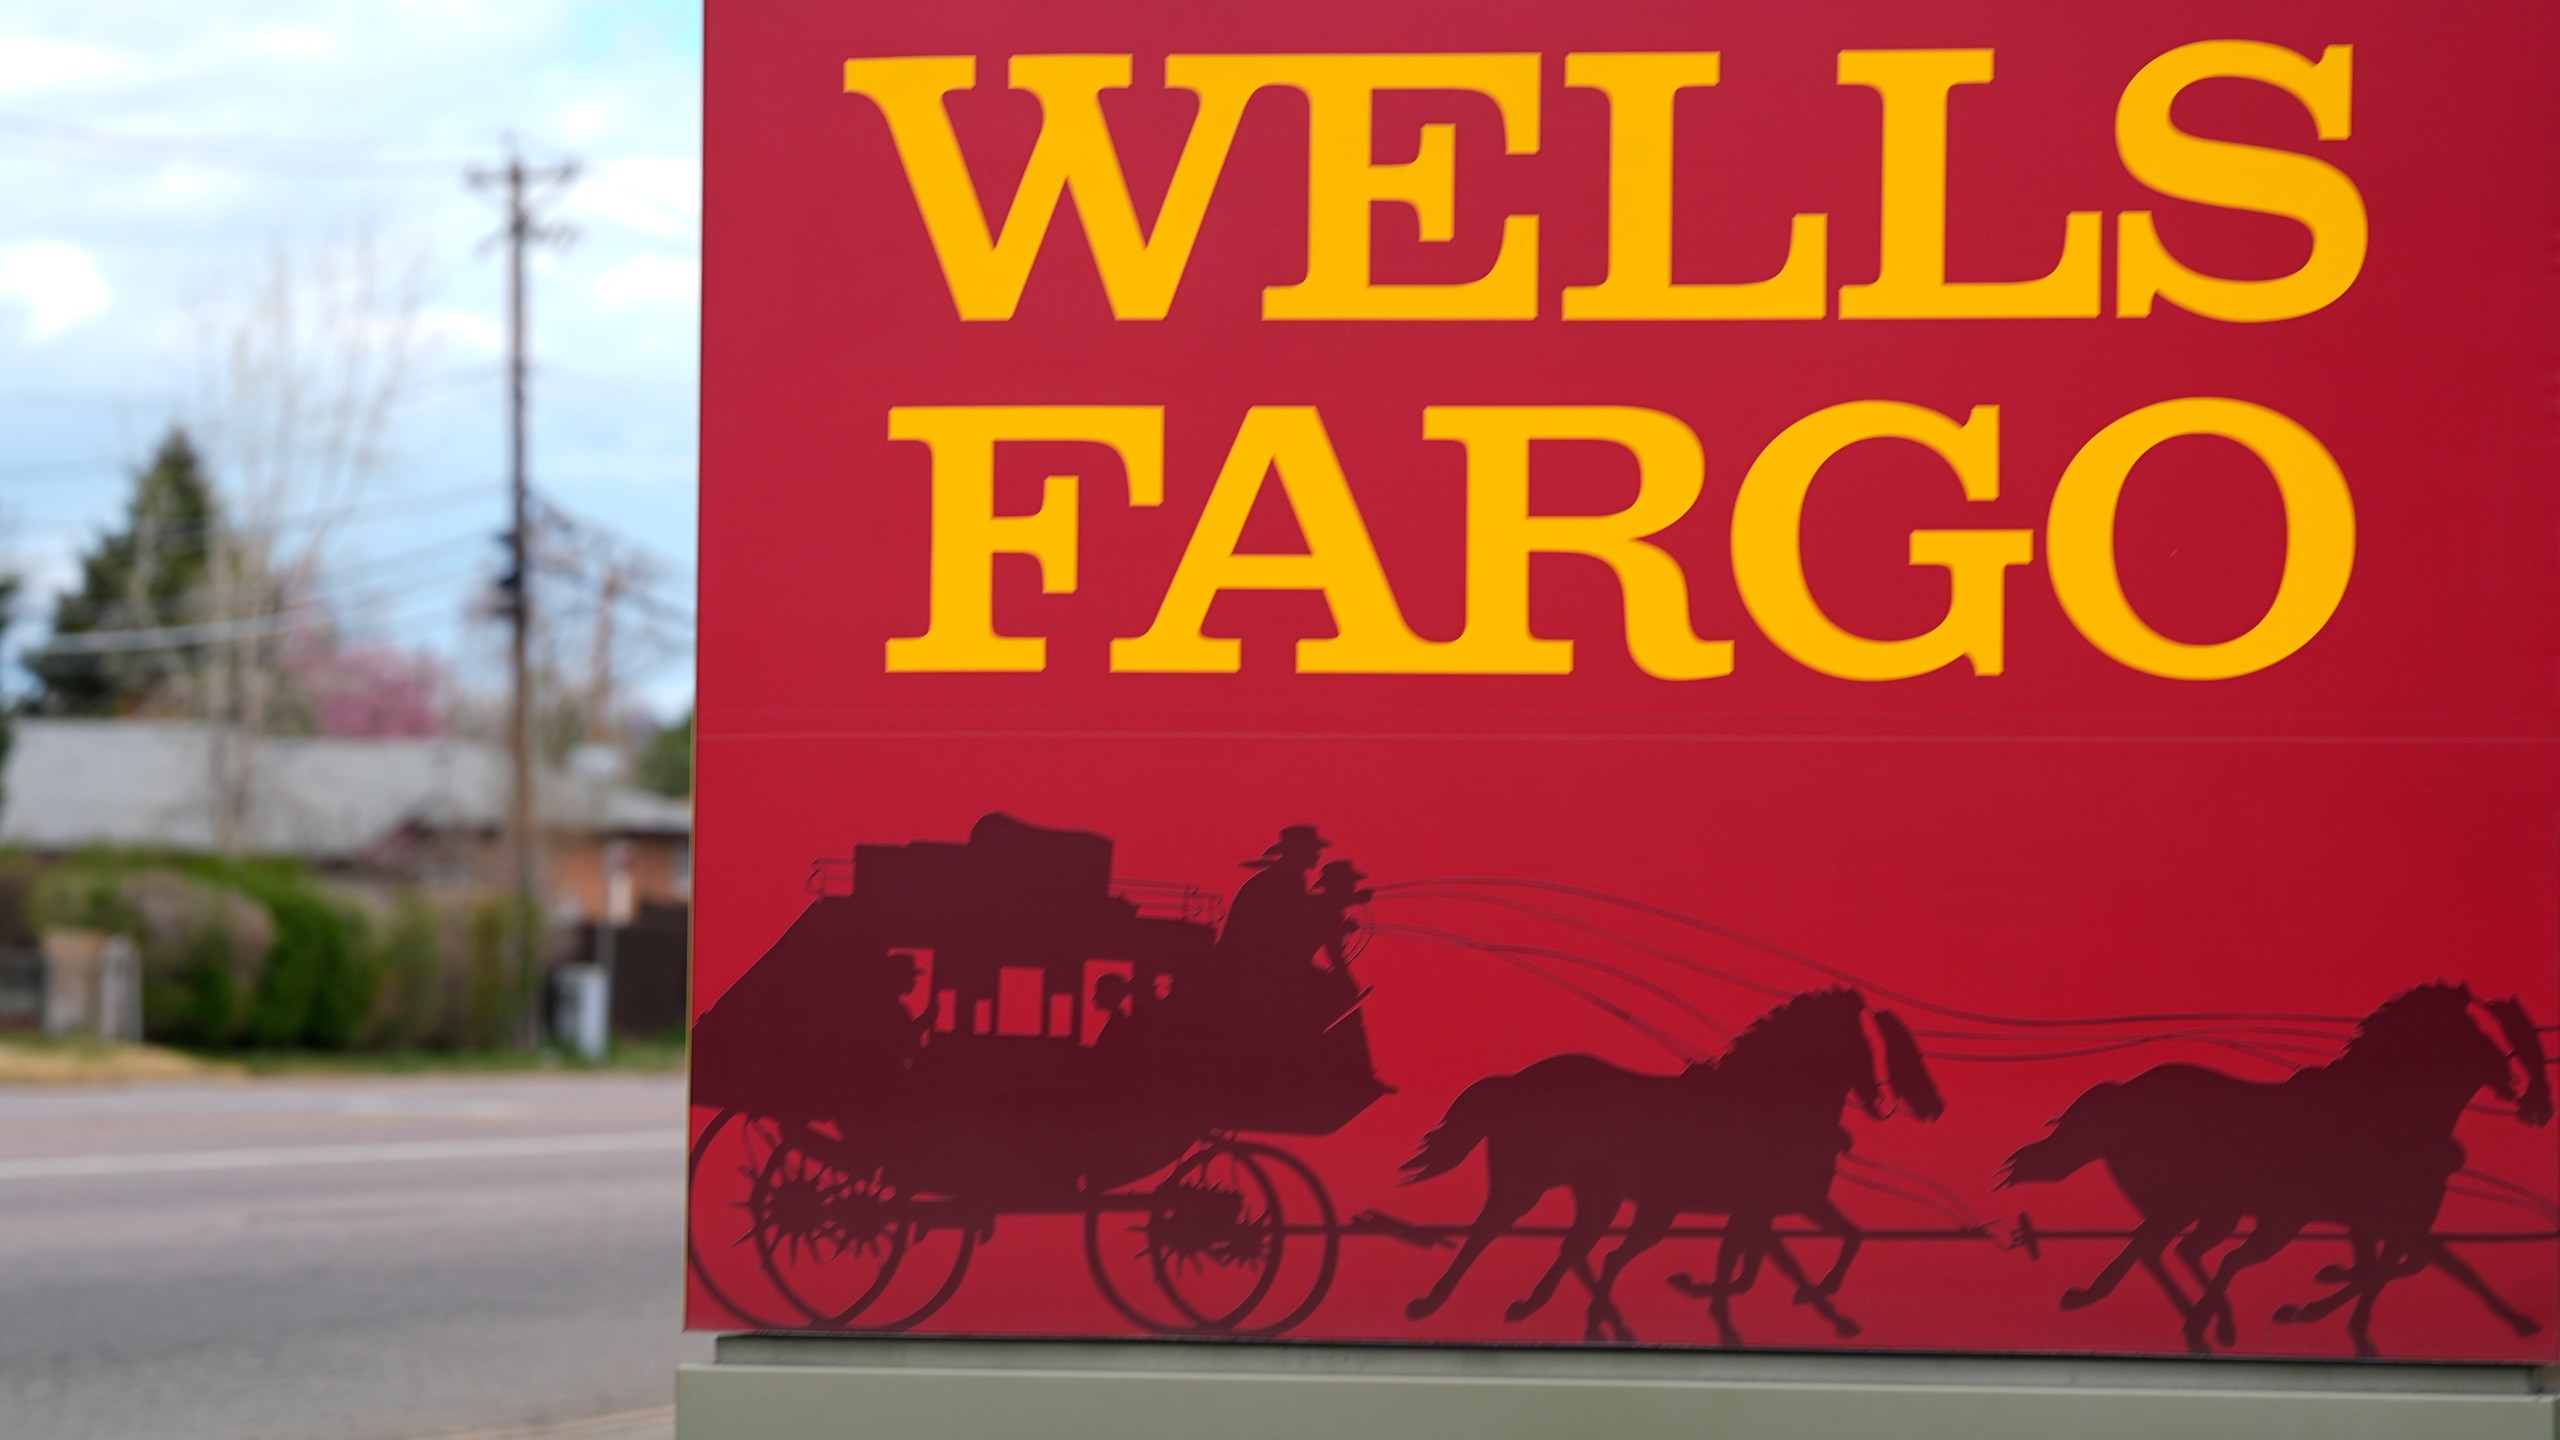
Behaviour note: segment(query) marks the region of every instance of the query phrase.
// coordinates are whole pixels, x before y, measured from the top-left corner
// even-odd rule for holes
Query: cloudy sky
[[[386,454],[355,512],[279,510],[285,526],[328,521],[324,591],[362,632],[448,653],[468,676],[488,662],[486,631],[466,614],[492,570],[504,514],[503,255],[484,245],[498,211],[463,182],[466,166],[498,161],[511,134],[536,161],[577,160],[581,174],[549,210],[576,238],[538,261],[534,289],[536,487],[608,544],[660,559],[657,598],[637,602],[634,687],[654,705],[679,706],[687,695],[695,437],[700,30],[695,0],[17,0],[0,21],[0,328],[0,559],[36,589],[10,639],[16,648],[37,634],[81,547],[120,510],[131,470],[173,421],[220,435],[218,326],[278,254],[313,268],[369,233],[382,254],[413,259],[422,282],[413,325],[421,346],[390,415]]]

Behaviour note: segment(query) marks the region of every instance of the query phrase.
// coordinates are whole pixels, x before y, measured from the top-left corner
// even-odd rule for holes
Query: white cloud
[[[638,255],[602,271],[592,284],[596,299],[609,306],[692,306],[699,300],[701,277],[698,259],[660,255]]]
[[[500,321],[493,315],[450,307],[438,306],[423,309],[417,316],[418,340],[431,347],[449,346],[477,357],[494,356],[502,350],[505,338]]]
[[[125,68],[118,55],[105,50],[29,36],[0,36],[0,93],[71,84],[115,75]]]
[[[699,230],[701,179],[700,161],[692,156],[642,154],[617,157],[596,165],[574,190],[574,203],[581,212],[614,221],[653,238],[691,242]]]
[[[27,242],[0,252],[0,297],[15,302],[27,312],[25,335],[30,342],[43,342],[106,310],[112,295],[94,261],[81,249],[55,242]]]
[[[310,58],[330,54],[338,48],[337,41],[330,35],[316,29],[295,27],[270,30],[249,36],[243,47],[257,53],[288,58]]]

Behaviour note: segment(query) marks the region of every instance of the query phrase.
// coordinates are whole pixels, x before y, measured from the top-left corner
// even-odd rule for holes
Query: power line
[[[269,517],[257,522],[257,528],[282,531],[309,526],[370,524],[439,510],[461,500],[491,498],[497,488],[487,481],[473,485],[384,501],[355,500],[330,507]],[[163,539],[200,539],[225,526],[237,532],[245,528],[237,522],[218,518],[212,521],[159,524],[152,534]],[[95,536],[102,525],[112,525],[115,521],[101,521],[83,525],[45,527],[19,532],[17,538],[40,536]]]
[[[356,603],[451,585],[485,566],[485,561],[475,559],[484,540],[477,533],[448,539],[365,563],[360,573],[319,580],[298,586],[291,581],[188,589],[174,597],[172,607],[199,611],[234,602],[270,602],[284,608],[308,603],[337,604]],[[150,627],[116,626],[106,623],[121,606],[108,606],[99,615],[80,617],[94,630]],[[78,597],[65,595],[58,600],[46,622],[59,626],[66,618],[65,607],[77,607]],[[469,561],[461,567],[422,564],[456,559]],[[191,620],[171,620],[172,625],[199,623]],[[156,627],[160,617],[141,616]],[[397,585],[390,583],[395,575],[404,577]]]
[[[22,661],[54,670],[68,664],[94,670],[110,665],[119,653],[168,654],[201,649],[242,640],[283,638],[287,636],[349,629],[344,618],[327,606],[308,606],[296,611],[219,623],[239,627],[231,633],[189,635],[174,641],[163,639],[150,643],[112,647],[100,646],[78,650],[55,646],[52,641],[23,647]],[[392,613],[407,610],[420,600],[446,598],[438,587],[422,587],[408,594]],[[160,627],[164,630],[198,630],[206,627]],[[142,632],[100,632],[120,636]]]
[[[49,637],[31,653],[39,658],[57,655],[108,654],[186,650],[243,640],[269,638],[325,627],[336,622],[338,605],[316,595],[296,599],[267,614],[223,620],[141,628],[86,631]],[[377,598],[412,599],[448,592],[448,580],[408,586]]]

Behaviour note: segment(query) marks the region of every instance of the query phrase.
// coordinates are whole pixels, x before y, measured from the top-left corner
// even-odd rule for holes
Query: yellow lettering
[[[1874,88],[1883,100],[1880,267],[1875,282],[1840,287],[1838,313],[1843,319],[2092,318],[2100,313],[2101,212],[2074,212],[2067,215],[2062,257],[2051,272],[2038,280],[1953,283],[1945,275],[1949,91],[1956,86],[1991,82],[1994,53],[1988,49],[1958,50],[1847,50],[1838,55],[1838,83]]]
[[[2056,595],[2073,624],[2098,648],[2131,668],[2177,680],[2220,680],[2263,670],[2299,650],[2324,627],[2344,595],[2352,569],[2355,539],[2353,504],[2342,471],[2326,448],[2299,424],[2274,410],[2234,399],[2198,397],[2161,402],[2130,413],[2093,436],[2068,466],[2054,494],[2048,522],[2047,559]],[[2121,585],[2115,554],[2115,520],[2122,491],[2137,460],[2167,439],[2187,435],[2219,435],[2247,448],[2266,464],[2282,496],[2287,526],[2286,559],[2274,602],[2256,625],[2234,640],[2213,644],[2188,644],[2157,633],[2136,614]]]
[[[1482,278],[1454,284],[1379,284],[1372,279],[1372,208],[1390,202],[1412,208],[1426,242],[1447,242],[1454,234],[1454,125],[1424,125],[1414,160],[1384,165],[1373,160],[1375,95],[1384,89],[1480,92],[1493,100],[1502,119],[1507,154],[1535,153],[1540,137],[1540,56],[1533,54],[1342,55],[1222,57],[1224,64],[1253,68],[1263,82],[1303,90],[1309,110],[1308,270],[1304,282],[1264,291],[1265,319],[1312,320],[1535,319],[1538,302],[1537,217],[1507,215],[1495,264]]]
[[[1071,193],[1115,318],[1163,319],[1179,284],[1252,89],[1216,84],[1224,76],[1190,56],[1167,61],[1167,87],[1197,92],[1200,104],[1152,233],[1141,229],[1100,104],[1100,91],[1129,86],[1132,60],[1127,55],[1021,55],[1009,62],[1010,87],[1036,94],[1043,108],[1041,129],[1001,231],[992,234],[947,112],[946,95],[975,85],[976,61],[967,55],[846,61],[845,90],[872,98],[885,118],[959,315],[964,320],[1010,319],[1063,194]]]
[[[1144,406],[894,406],[889,413],[889,439],[924,442],[933,456],[928,632],[887,641],[885,667],[888,672],[957,671],[1037,672],[1045,668],[1045,640],[998,635],[992,624],[994,556],[1030,555],[1040,567],[1044,594],[1072,593],[1077,586],[1078,478],[1069,474],[1046,477],[1041,507],[1026,516],[994,514],[994,445],[1005,440],[1085,441],[1110,446],[1123,462],[1131,505],[1156,506],[1163,499],[1163,410]]]
[[[1786,259],[1775,277],[1747,283],[1675,283],[1672,276],[1674,100],[1680,90],[1715,86],[1721,65],[1716,52],[1688,53],[1579,53],[1566,56],[1565,76],[1568,86],[1601,90],[1610,99],[1609,269],[1602,285],[1566,287],[1560,312],[1566,320],[1635,319],[1821,319],[1826,311],[1826,215],[1794,215]]]
[[[1675,417],[1648,409],[1599,406],[1509,407],[1435,406],[1424,410],[1425,438],[1459,441],[1468,454],[1467,624],[1443,667],[1484,674],[1567,674],[1573,670],[1573,641],[1536,638],[1529,629],[1529,562],[1533,554],[1573,554],[1599,559],[1612,569],[1622,590],[1627,648],[1641,669],[1657,678],[1687,680],[1724,676],[1732,669],[1732,644],[1699,640],[1691,628],[1687,582],[1678,564],[1648,539],[1678,521],[1697,502],[1703,487],[1703,457],[1695,434]],[[1624,447],[1638,460],[1638,496],[1626,509],[1606,515],[1531,515],[1530,510],[1530,448],[1534,441],[1600,441]]]
[[[1426,673],[1447,668],[1433,661],[1446,648],[1415,635],[1401,613],[1319,414],[1312,406],[1257,406],[1248,411],[1148,632],[1111,642],[1112,671],[1230,673],[1240,669],[1240,642],[1203,634],[1209,610],[1220,593],[1232,590],[1316,591],[1326,597],[1338,634],[1298,641],[1295,668],[1302,673]],[[1276,473],[1307,545],[1303,554],[1240,554],[1235,550],[1266,478]]]
[[[1945,567],[1951,578],[1947,615],[1933,630],[1907,639],[1884,641],[1855,635],[1833,624],[1809,591],[1801,553],[1801,509],[1822,464],[1853,443],[1876,438],[1906,439],[1930,449],[1950,464],[1969,501],[1997,499],[1999,450],[1997,407],[1978,405],[1961,425],[1934,411],[1899,402],[1860,401],[1819,410],[1782,431],[1752,464],[1737,498],[1730,537],[1736,582],[1745,606],[1768,637],[1792,657],[1825,675],[1871,681],[1910,678],[1967,659],[1976,675],[1998,675],[2003,668],[2003,587],[2006,568],[2032,559],[2032,533],[2024,530],[1919,530],[1910,535],[1910,563]]]
[[[2266,280],[2231,280],[2191,270],[2170,254],[2149,211],[2130,211],[2120,215],[2116,306],[2119,316],[2148,316],[2156,295],[2201,316],[2236,322],[2277,321],[2314,313],[2344,295],[2359,274],[2367,252],[2368,220],[2362,197],[2351,179],[2324,161],[2291,152],[2196,137],[2179,130],[2171,120],[2173,101],[2188,86],[2212,77],[2246,78],[2274,86],[2304,102],[2323,141],[2350,137],[2352,47],[2331,45],[2316,64],[2280,46],[2248,41],[2211,41],[2180,46],[2146,65],[2126,87],[2116,113],[2116,144],[2129,173],[2162,194],[2205,204],[2296,219],[2311,232],[2311,255],[2293,274]]]

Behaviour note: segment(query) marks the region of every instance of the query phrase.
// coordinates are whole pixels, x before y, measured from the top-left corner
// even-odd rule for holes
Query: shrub
[[[498,1047],[512,1042],[523,1014],[523,967],[540,963],[535,950],[540,941],[539,915],[512,897],[495,897],[478,904],[470,918],[467,967],[468,979],[460,1041],[468,1047]]]
[[[104,930],[133,937],[142,955],[146,1033],[151,1039],[203,1049],[489,1048],[513,1044],[523,1013],[523,964],[540,962],[537,916],[505,897],[466,900],[403,892],[383,905],[326,883],[297,863],[102,851],[40,867],[0,853],[0,944],[20,908],[25,931],[61,927]]]
[[[357,906],[327,892],[303,869],[267,863],[217,866],[241,891],[260,902],[275,921],[276,939],[250,1005],[245,1039],[255,1048],[280,1049],[302,1046],[339,1050],[354,1048],[364,1037],[379,979],[379,967],[368,953],[366,916]]]
[[[444,1037],[449,1004],[445,982],[443,917],[431,902],[414,892],[405,892],[395,899],[379,950],[382,984],[374,1041],[386,1048],[411,1048]]]
[[[243,992],[236,975],[238,960],[236,939],[230,929],[210,924],[189,934],[174,967],[154,966],[146,952],[144,1013],[149,1037],[162,1042],[204,1048],[229,1047],[237,1038]]]
[[[124,894],[124,886],[132,867],[111,857],[85,856],[59,864],[38,879],[27,908],[35,929],[69,928],[94,929],[141,937],[146,929],[140,908]]]
[[[22,852],[0,851],[0,946],[31,946],[36,940],[32,908],[41,872],[36,860]]]

